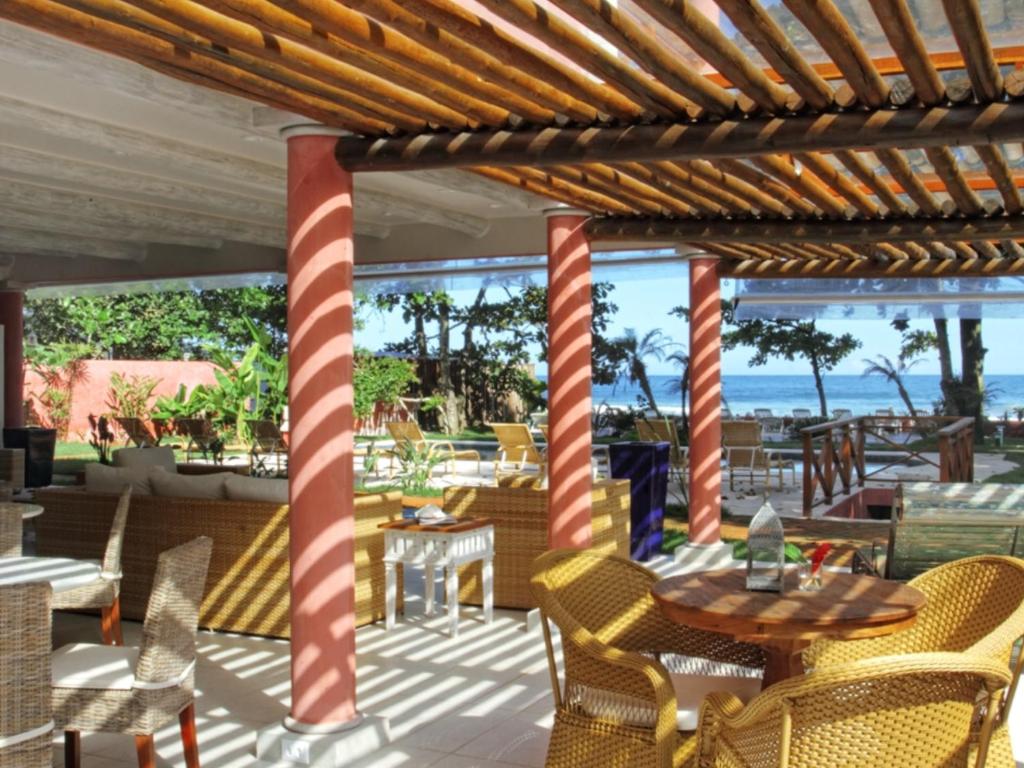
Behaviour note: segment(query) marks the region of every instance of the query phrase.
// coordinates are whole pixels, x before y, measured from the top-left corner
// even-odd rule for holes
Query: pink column
[[[720,542],[721,490],[721,320],[720,285],[716,258],[701,257],[689,260],[690,302],[690,447],[689,454],[690,484],[689,541],[697,545],[712,545]]]
[[[316,126],[286,131],[288,151],[287,199],[290,462],[290,512],[292,708],[285,725],[294,730],[328,731],[355,721],[355,616],[353,425],[353,223],[352,176],[339,167],[333,155],[338,134]]]
[[[23,328],[24,294],[19,291],[1,291],[0,296],[0,323],[3,327],[3,392],[3,425],[7,427],[24,427],[24,391]]]
[[[588,547],[591,542],[591,268],[590,248],[584,229],[588,214],[567,208],[548,211],[548,310],[549,478],[548,547]]]

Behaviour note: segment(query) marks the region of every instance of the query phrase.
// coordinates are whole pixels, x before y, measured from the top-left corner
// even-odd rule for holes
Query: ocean
[[[813,377],[809,375],[727,375],[723,375],[723,393],[727,405],[737,415],[752,413],[754,408],[770,408],[777,415],[791,415],[794,408],[807,408],[817,415],[819,408]],[[855,415],[871,415],[878,409],[892,408],[898,413],[906,410],[894,385],[879,376],[839,375],[826,375],[824,381],[829,410],[844,408],[853,411]],[[994,396],[986,411],[990,417],[1000,417],[1008,409],[1013,417],[1013,407],[1024,407],[1024,375],[990,375],[985,380]],[[939,376],[916,374],[905,376],[905,383],[916,408],[931,413],[932,404],[940,397]],[[616,386],[595,385],[593,391],[594,407],[606,402],[610,406],[636,405],[639,389],[623,381]],[[680,397],[671,390],[672,382],[678,383],[678,376],[652,375],[651,382],[659,409],[666,413],[680,413]]]

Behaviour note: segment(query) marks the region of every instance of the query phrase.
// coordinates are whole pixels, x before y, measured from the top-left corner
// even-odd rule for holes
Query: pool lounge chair
[[[792,410],[793,418],[797,420],[804,420],[813,418],[813,415],[810,409],[802,408],[795,408]]]
[[[762,436],[766,439],[776,438],[783,439],[785,435],[784,422],[783,418],[774,416],[770,409],[762,408],[754,409],[754,416],[756,420],[762,427]]]
[[[756,475],[764,474],[764,489],[770,488],[770,478],[772,470],[777,470],[779,491],[784,489],[784,470],[789,469],[792,474],[792,483],[796,484],[795,462],[783,458],[776,452],[764,448],[760,424],[755,420],[722,421],[722,432],[723,446],[729,477],[729,490],[735,490],[734,480],[737,473],[748,476],[752,485]]]
[[[669,442],[671,446],[670,451],[670,462],[672,471],[681,486],[685,487],[688,465],[688,446],[681,445],[676,424],[669,418],[655,419],[644,418],[635,420],[635,427],[640,441],[649,442]]]
[[[287,472],[288,464],[288,447],[281,429],[273,420],[246,420],[251,436],[251,443],[249,452],[250,474],[255,475],[279,475]]]
[[[854,418],[852,410],[846,409],[833,409],[833,420],[836,421],[848,420]]]
[[[137,447],[155,446],[159,444],[160,438],[153,434],[148,425],[141,418],[131,417],[115,416],[114,419],[124,432],[126,436],[125,445],[132,444]]]
[[[546,470],[547,458],[545,454],[536,444],[529,426],[522,423],[489,423],[488,426],[494,431],[499,444],[494,463],[495,481],[503,473],[511,472],[517,474],[522,472],[529,463],[538,467],[538,474],[543,476]]]
[[[395,447],[382,453],[389,459],[389,475],[394,476],[396,458],[401,464],[418,453],[424,453],[428,462],[437,460],[447,465],[448,474],[454,477],[456,473],[458,460],[468,460],[477,462],[477,475],[481,470],[481,457],[478,451],[471,449],[457,450],[451,441],[443,440],[428,440],[416,422],[412,421],[392,421],[386,423],[387,431],[395,442]]]

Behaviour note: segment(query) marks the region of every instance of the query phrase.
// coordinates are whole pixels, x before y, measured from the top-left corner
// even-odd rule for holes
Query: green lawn
[[[1001,474],[991,476],[983,482],[990,483],[1024,484],[1024,450],[1018,448],[1017,450],[1008,451],[1004,454],[1006,459],[1017,464],[1017,468]]]

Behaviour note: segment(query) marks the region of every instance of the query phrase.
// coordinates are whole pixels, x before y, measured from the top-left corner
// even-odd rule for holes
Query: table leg
[[[804,668],[802,658],[803,651],[810,645],[810,641],[802,640],[788,640],[761,644],[765,652],[766,663],[762,685],[763,690],[776,683],[794,677],[804,675]]]
[[[482,574],[483,606],[485,623],[489,624],[493,622],[493,562],[491,558],[484,558],[482,565]]]
[[[386,588],[385,592],[386,610],[385,622],[386,630],[392,629],[395,623],[397,596],[397,591],[396,564],[392,562],[385,562],[385,566]]]
[[[424,612],[427,617],[434,615],[435,588],[434,567],[431,565],[424,565],[424,597],[425,603]]]
[[[457,637],[459,628],[458,623],[458,615],[459,611],[458,598],[458,573],[457,566],[453,564],[447,567],[446,572],[446,584],[449,624],[449,632],[451,637]]]

